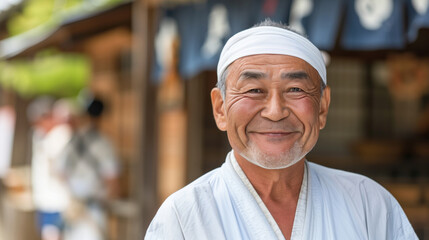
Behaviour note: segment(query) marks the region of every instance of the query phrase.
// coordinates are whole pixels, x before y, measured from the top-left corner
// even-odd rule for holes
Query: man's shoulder
[[[205,198],[210,198],[212,195],[213,185],[221,179],[220,174],[220,167],[210,171],[198,178],[181,189],[175,192],[168,197],[164,204],[172,204],[180,208],[183,203],[187,203],[188,204],[203,200]]]
[[[365,192],[378,192],[386,198],[390,198],[390,193],[383,187],[378,183],[372,179],[366,176],[360,174],[337,169],[327,167],[314,163],[309,162],[308,164],[310,171],[310,175],[314,178],[322,185],[328,187],[333,187],[338,190],[346,191],[350,194],[361,194]]]
[[[398,202],[386,189],[375,181],[365,176],[358,174],[326,167],[313,163],[308,163],[309,170],[312,187],[312,190],[317,192],[317,197],[330,200],[325,202],[331,210],[331,213],[335,212],[339,213],[338,218],[345,218],[345,213],[352,213],[352,222],[357,223],[364,223],[368,233],[374,239],[417,239],[417,238],[407,218]]]
[[[368,177],[361,174],[333,168],[324,166],[316,163],[310,162],[308,162],[308,165],[311,173],[319,175],[318,176],[318,177],[331,178],[341,178],[345,180],[348,180],[358,182],[369,180],[369,181],[373,181]]]
[[[222,228],[218,218],[219,214],[215,197],[220,186],[222,189],[225,184],[222,173],[221,168],[217,168],[205,174],[183,188],[172,194],[166,199],[158,210],[148,229],[145,239],[211,239],[207,236],[214,236],[217,234],[222,234]],[[220,237],[219,239],[224,239]]]

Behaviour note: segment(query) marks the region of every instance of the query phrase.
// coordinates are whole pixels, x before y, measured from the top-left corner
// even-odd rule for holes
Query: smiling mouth
[[[281,135],[287,135],[293,133],[291,132],[253,132],[257,134],[268,135],[274,135],[272,136]]]
[[[256,134],[256,135],[268,137],[273,138],[279,138],[286,137],[292,135],[297,132],[291,132],[277,131],[261,132],[255,131],[251,131],[253,132],[249,132],[249,134]]]
[[[280,132],[276,131],[272,132],[271,131],[269,132],[249,132],[249,136],[252,140],[250,141],[255,141],[255,143],[257,142],[260,144],[274,144],[274,145],[294,142],[297,140],[296,136],[297,138],[296,132]],[[268,146],[263,145],[265,146],[264,148]]]
[[[286,130],[280,129],[276,130],[272,129],[269,129],[265,130],[252,130],[248,131],[249,133],[264,134],[290,134],[296,132],[293,130]]]

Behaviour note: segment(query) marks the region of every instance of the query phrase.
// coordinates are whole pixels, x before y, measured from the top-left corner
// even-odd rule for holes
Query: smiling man
[[[330,100],[330,89],[327,85],[326,70],[321,53],[309,40],[285,27],[269,20],[257,26],[238,33],[229,39],[221,54],[218,66],[218,86],[212,90],[211,96],[214,116],[219,130],[226,131],[232,150],[221,167],[208,173],[172,195],[163,203],[148,229],[146,239],[289,239],[418,239],[398,202],[381,186],[364,176],[324,167],[307,161],[306,156],[316,144],[320,130],[325,127]]]

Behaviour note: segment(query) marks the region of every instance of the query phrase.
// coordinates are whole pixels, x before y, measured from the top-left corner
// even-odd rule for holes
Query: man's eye
[[[302,92],[304,91],[300,88],[294,87],[292,88],[290,88],[289,91],[292,92]]]
[[[248,93],[262,93],[262,90],[260,89],[251,89],[246,92]]]

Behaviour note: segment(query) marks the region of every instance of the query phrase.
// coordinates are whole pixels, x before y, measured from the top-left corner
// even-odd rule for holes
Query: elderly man
[[[219,129],[226,132],[232,149],[221,167],[208,173],[172,195],[163,203],[148,229],[146,239],[286,239],[418,239],[399,204],[388,192],[375,182],[363,176],[328,168],[306,161],[305,156],[315,146],[320,130],[325,126],[330,102],[330,90],[327,86],[326,70],[321,53],[312,43],[302,36],[276,23],[267,21],[257,26],[240,32],[228,40],[221,54],[218,66],[218,86],[212,90],[211,96],[215,120]]]

